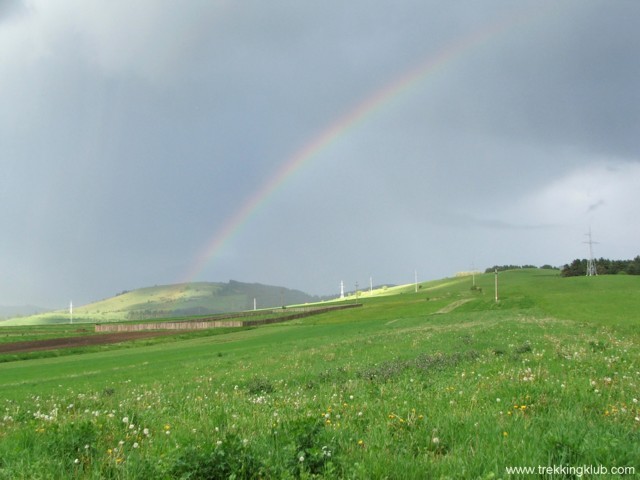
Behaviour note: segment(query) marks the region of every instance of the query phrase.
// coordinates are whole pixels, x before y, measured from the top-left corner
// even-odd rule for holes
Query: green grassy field
[[[493,274],[476,276],[477,290],[471,290],[471,277],[423,283],[416,294],[413,286],[394,289],[395,295],[360,296],[364,307],[249,330],[135,347],[0,364],[0,478],[394,478],[595,478],[593,472],[610,472],[597,478],[635,477],[640,470],[640,281],[637,277],[560,278],[554,270],[525,270],[500,273],[500,302],[494,302]],[[511,467],[535,468],[533,475],[510,472]]]

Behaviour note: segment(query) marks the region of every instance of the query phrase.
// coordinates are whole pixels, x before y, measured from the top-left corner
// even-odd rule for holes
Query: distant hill
[[[175,316],[212,314],[248,310],[254,308],[254,298],[257,308],[280,307],[284,305],[317,302],[322,298],[310,295],[300,291],[277,286],[273,286],[256,283],[245,283],[231,280],[227,283],[202,282],[174,285],[149,287],[122,293],[112,298],[90,304],[79,309],[78,313],[126,312],[128,319],[139,319]]]
[[[134,320],[224,313],[254,309],[254,300],[258,309],[316,302],[329,298],[310,295],[298,290],[255,283],[245,283],[231,280],[227,283],[202,282],[148,287],[122,292],[112,297],[82,306],[73,306],[73,322],[100,322]],[[71,321],[67,310],[34,315],[26,318],[15,319],[3,322],[4,325],[19,324],[58,323]]]
[[[0,306],[0,320],[5,319],[23,316],[28,316],[49,311],[50,309],[45,308],[36,306],[28,305],[24,305],[22,306]]]

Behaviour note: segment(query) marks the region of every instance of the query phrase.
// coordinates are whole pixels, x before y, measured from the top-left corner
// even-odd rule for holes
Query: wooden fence
[[[198,318],[198,320],[171,322],[161,322],[130,324],[95,324],[95,332],[134,332],[154,330],[196,330],[216,328],[249,327],[277,323],[324,313],[357,307],[361,307],[362,304],[351,304],[322,307],[299,307],[283,309],[275,309],[271,311],[275,316],[269,318],[254,320],[229,320],[229,318],[237,318],[243,316],[240,314],[227,315],[205,318]],[[252,312],[247,312],[249,316],[256,314]],[[264,310],[261,315],[265,315]]]

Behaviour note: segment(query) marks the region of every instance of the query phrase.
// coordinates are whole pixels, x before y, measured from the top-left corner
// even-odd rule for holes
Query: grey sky
[[[296,153],[372,95],[455,46],[497,26],[496,33],[469,45],[339,136],[278,188],[209,262],[198,266],[195,280],[260,282],[296,288],[315,294],[338,293],[339,283],[409,283],[415,269],[422,280],[452,275],[459,271],[505,263],[562,264],[587,255],[585,232],[592,228],[597,256],[628,259],[638,255],[640,188],[640,2],[628,0],[466,1],[295,2],[291,1],[172,1],[0,0],[0,248],[0,306],[28,303],[56,307],[93,301],[128,289],[183,280],[212,239],[244,203]]]

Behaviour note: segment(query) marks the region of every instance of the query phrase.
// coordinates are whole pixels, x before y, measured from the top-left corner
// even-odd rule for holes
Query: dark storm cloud
[[[465,40],[478,37],[492,25],[507,26],[449,58],[409,88],[387,99],[316,154],[255,211],[210,262],[198,266],[199,279],[262,281],[320,293],[335,291],[340,279],[353,283],[374,274],[380,283],[410,281],[415,268],[431,279],[487,263],[562,263],[578,256],[588,223],[611,237],[600,239],[621,256],[637,255],[625,238],[640,233],[626,220],[639,200],[632,183],[640,179],[638,127],[640,123],[638,3],[593,1],[456,3],[426,2],[225,2],[99,2],[34,0],[30,2],[0,2],[0,154],[3,171],[0,184],[0,220],[8,234],[0,238],[1,303],[38,303],[65,306],[72,295],[78,304],[134,287],[180,280],[227,222],[295,154],[377,92]]]
[[[0,23],[7,20],[10,20],[11,17],[24,11],[25,7],[24,3],[20,0],[2,0],[0,3]]]

